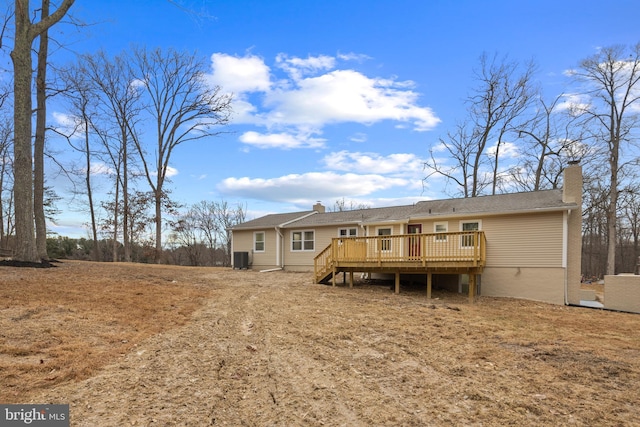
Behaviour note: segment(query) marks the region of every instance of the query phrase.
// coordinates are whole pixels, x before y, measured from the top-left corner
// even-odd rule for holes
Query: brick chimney
[[[313,211],[315,211],[319,213],[325,213],[325,206],[322,205],[320,201],[317,202],[317,203],[313,205]]]

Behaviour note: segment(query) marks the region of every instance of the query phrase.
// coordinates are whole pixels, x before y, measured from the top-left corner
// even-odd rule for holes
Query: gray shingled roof
[[[530,211],[556,209],[568,209],[576,207],[576,203],[565,203],[562,199],[562,190],[544,190],[532,192],[513,193],[467,198],[435,200],[418,202],[412,214],[412,218],[426,217],[437,215],[456,215],[471,214],[514,213],[520,211]]]
[[[544,190],[534,192],[514,193],[466,198],[423,201],[413,205],[397,206],[365,209],[337,212],[317,213],[310,215],[313,211],[268,215],[239,225],[233,228],[237,230],[244,229],[254,229],[275,227],[287,223],[283,228],[315,227],[319,226],[387,223],[398,221],[406,222],[410,219],[426,218],[436,216],[462,216],[476,214],[489,214],[527,212],[542,210],[564,210],[577,207],[575,203],[565,203],[562,199],[562,190]]]
[[[303,211],[301,212],[275,214],[271,214],[248,221],[237,225],[232,228],[233,230],[260,229],[276,227],[288,222],[312,213],[314,211]]]
[[[356,224],[363,223],[377,223],[407,220],[415,207],[414,205],[406,205],[404,206],[397,206],[378,208],[361,209],[349,211],[321,213],[315,214],[289,224],[286,228],[312,227],[319,226]]]

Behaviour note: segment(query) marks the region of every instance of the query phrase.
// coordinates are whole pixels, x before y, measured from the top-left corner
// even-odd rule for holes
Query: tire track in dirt
[[[70,403],[73,426],[196,426],[329,425],[333,426],[410,425],[622,425],[635,418],[636,390],[640,372],[633,357],[618,360],[620,351],[637,354],[637,340],[616,336],[611,348],[594,347],[591,340],[582,342],[586,347],[580,351],[575,331],[566,314],[559,316],[556,308],[536,308],[533,303],[487,299],[472,307],[460,296],[460,307],[450,306],[457,296],[447,295],[447,303],[409,294],[394,295],[386,288],[364,285],[353,289],[309,284],[309,274],[228,271],[196,278],[211,290],[211,295],[189,323],[142,341],[135,349],[88,380],[61,386],[36,397],[33,402]],[[619,314],[599,313],[597,319],[623,319]],[[547,315],[532,324],[529,313]],[[637,322],[629,317],[628,331],[636,331]],[[606,375],[606,389],[594,380]],[[558,328],[561,332],[550,338],[547,331]],[[546,332],[539,339],[532,329]]]

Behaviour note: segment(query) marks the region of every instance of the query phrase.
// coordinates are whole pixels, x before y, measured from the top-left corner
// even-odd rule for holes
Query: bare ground
[[[471,306],[465,296],[436,292],[430,301],[422,289],[403,288],[401,295],[394,295],[387,286],[360,283],[352,289],[311,284],[311,274],[274,272],[264,273],[224,269],[66,262],[53,269],[0,268],[0,403],[70,403],[72,426],[324,425],[328,426],[413,425],[638,425],[637,409],[640,405],[640,315],[552,305],[527,301],[481,297]]]

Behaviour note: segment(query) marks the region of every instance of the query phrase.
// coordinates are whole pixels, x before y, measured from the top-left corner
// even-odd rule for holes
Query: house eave
[[[423,214],[412,216],[410,217],[409,221],[413,221],[440,218],[449,218],[453,219],[475,217],[503,216],[508,215],[513,215],[537,213],[556,212],[561,212],[570,211],[579,207],[574,204],[572,205],[557,206],[551,207],[516,210],[500,211],[491,212],[481,211],[458,213],[454,212],[440,213]]]

